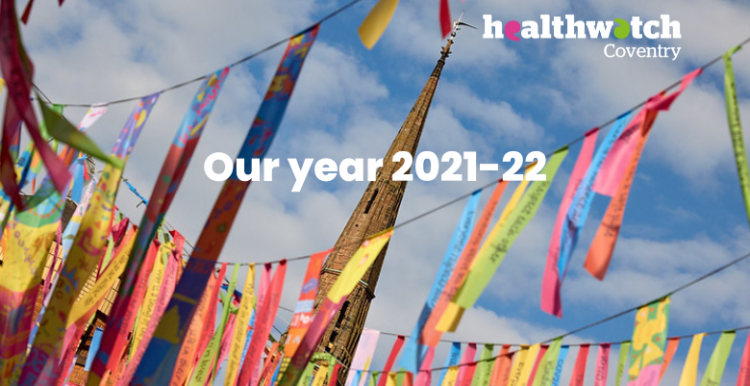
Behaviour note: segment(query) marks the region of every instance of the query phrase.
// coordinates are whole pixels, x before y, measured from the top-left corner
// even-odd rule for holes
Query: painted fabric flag
[[[389,241],[393,233],[391,228],[364,241],[348,262],[331,288],[319,308],[313,320],[298,349],[286,370],[281,376],[278,383],[279,386],[295,386],[299,380],[302,371],[309,361],[327,327],[335,314],[339,311],[347,296],[351,293],[367,271],[372,265],[380,252]]]
[[[541,310],[558,317],[562,317],[562,311],[560,295],[561,277],[558,267],[558,260],[560,252],[560,235],[570,207],[577,190],[591,163],[599,129],[597,128],[585,133],[584,141],[565,191],[556,219],[547,255],[547,260],[542,282],[541,297]]]
[[[351,363],[351,367],[364,371],[368,371],[379,340],[380,331],[367,328],[364,328],[361,335]],[[364,382],[355,383],[353,378],[354,374],[350,372],[345,383],[345,386],[358,386],[363,384]]]
[[[419,339],[430,315],[451,275],[452,271],[466,244],[472,232],[474,225],[474,219],[481,196],[481,189],[471,195],[464,209],[447,248],[437,274],[413,331],[410,339],[401,357],[400,366],[410,372],[417,373],[426,354],[428,346],[419,345]]]
[[[476,367],[475,357],[477,349],[476,343],[468,343],[462,359],[461,364],[458,368],[457,380],[456,381],[456,386],[470,386],[471,382],[472,382]]]
[[[571,378],[570,385],[573,386],[583,386],[585,377],[587,358],[588,358],[590,346],[588,344],[584,344],[579,347],[579,349]]]
[[[176,133],[161,169],[140,224],[135,246],[128,262],[125,275],[107,321],[116,328],[105,331],[100,354],[96,357],[87,385],[94,385],[117,365],[109,362],[107,358],[120,358],[125,347],[118,339],[118,329],[134,324],[137,309],[131,306],[132,299],[143,297],[145,292],[145,285],[138,286],[138,275],[142,268],[144,257],[160,223],[168,210],[182,180],[224,82],[229,72],[228,67],[207,76],[192,101],[189,109]]]
[[[556,338],[550,345],[542,357],[532,384],[534,386],[547,386],[551,385],[554,379],[557,367],[559,355],[560,354],[562,338]]]
[[[659,94],[651,98],[644,107],[645,114],[639,131],[634,134],[637,139],[627,164],[620,164],[624,169],[622,177],[592,242],[584,266],[588,272],[598,279],[603,280],[609,266],[622,223],[626,204],[639,161],[654,122],[659,111],[668,111],[671,105],[703,70],[699,69],[685,75],[682,80],[679,90],[665,97]]]
[[[392,368],[397,356],[404,344],[405,337],[403,335],[399,335],[396,340],[390,352],[385,365],[383,368],[383,372],[388,373],[390,372]],[[378,383],[378,386],[385,386],[385,380],[382,376]]]
[[[679,345],[680,338],[669,338],[668,341],[666,350],[659,377],[660,382],[669,366],[674,356]]]
[[[515,386],[519,385],[522,375],[523,369],[526,365],[527,358],[529,350],[530,349],[528,345],[521,345],[521,346],[516,354],[510,370],[510,376],[508,384],[510,386]]]
[[[379,0],[377,4],[372,9],[368,14],[360,26],[358,30],[359,37],[363,44],[368,49],[372,49],[384,32],[390,22],[393,15],[398,4],[399,0]]]
[[[510,353],[510,345],[503,345],[494,363],[492,371],[490,385],[495,386],[505,386],[508,384],[510,376],[510,371],[514,353]]]
[[[537,343],[529,347],[529,348],[524,359],[524,363],[520,364],[518,370],[519,376],[516,381],[515,384],[519,386],[527,386],[532,372],[535,366],[537,358],[541,350],[541,344]]]
[[[684,365],[680,380],[679,386],[695,386],[696,384],[698,363],[703,339],[706,335],[702,333],[694,335]]]
[[[549,347],[548,345],[541,345],[538,353],[531,369],[529,379],[528,377],[527,385],[533,385],[537,371],[541,362],[544,358]]]
[[[701,381],[700,386],[705,386],[720,385],[726,363],[730,354],[732,346],[736,333],[733,331],[726,331],[721,334],[720,338],[715,347]]]
[[[594,386],[606,386],[607,382],[608,370],[609,365],[610,343],[603,343],[599,345],[597,355],[597,359],[594,378]]]
[[[481,386],[490,386],[490,382],[492,373],[492,367],[493,363],[492,359],[494,350],[494,345],[490,344],[485,344],[481,353],[479,362],[477,363],[475,375],[473,381],[470,385]]]
[[[168,305],[166,314],[174,315],[170,321],[162,320],[134,377],[132,384],[141,385],[164,385],[170,376],[186,331],[197,303],[205,288],[210,273],[219,255],[251,181],[240,181],[235,172],[224,184],[188,262],[187,266]],[[254,158],[263,158],[270,146],[277,131],[305,59],[317,35],[319,26],[315,26],[290,40],[272,83],[267,92],[237,158],[249,159]]]
[[[625,372],[626,364],[629,355],[629,351],[631,346],[631,341],[627,341],[620,344],[618,364],[617,366],[615,382],[615,386],[620,386],[624,372]]]
[[[234,331],[228,359],[227,370],[225,378],[224,386],[234,386],[242,359],[241,357],[247,331],[247,329],[243,326],[247,326],[254,306],[254,288],[255,264],[250,264],[248,268],[246,280],[242,296],[237,314],[237,327]]]
[[[55,381],[60,371],[58,364],[61,354],[61,336],[72,306],[87,279],[92,273],[105,246],[104,242],[109,234],[112,224],[114,212],[114,203],[123,169],[107,164],[104,169],[90,202],[90,209],[85,213],[81,222],[81,227],[74,240],[68,257],[53,291],[54,302],[50,303],[42,319],[41,326],[22,371],[19,385],[27,386],[48,384]],[[112,151],[112,155],[126,161],[131,152],[153,106],[158,98],[158,93],[141,100],[123,129]]]
[[[555,372],[554,377],[552,381],[551,386],[559,386],[562,375],[563,367],[566,359],[569,352],[569,346],[566,345],[561,347],[559,353]]]
[[[489,238],[482,247],[474,265],[467,276],[463,284],[454,297],[453,302],[463,310],[473,307],[477,300],[488,284],[515,240],[521,232],[531,220],[540,206],[549,188],[560,165],[567,155],[568,151],[567,146],[556,151],[550,158],[541,173],[546,175],[546,180],[533,182],[521,199],[516,208],[510,214],[505,222],[497,227],[497,235],[493,238]],[[454,331],[460,321],[463,312],[459,312],[450,324],[450,331]]]
[[[741,124],[734,73],[732,59],[732,55],[741,48],[739,46],[731,49],[723,55],[723,60],[725,68],[724,86],[727,117],[740,184],[748,217],[748,221],[750,221],[750,170],[748,167],[748,163]]]
[[[750,386],[750,333],[747,338],[742,357],[738,374],[737,386]]]
[[[450,300],[458,289],[469,270],[476,255],[479,250],[482,241],[490,224],[491,219],[507,185],[507,181],[500,180],[494,189],[477,222],[473,231],[460,256],[456,262],[449,278],[435,304],[431,313],[422,329],[422,333],[419,338],[419,343],[434,348],[436,347],[443,333],[435,328],[442,315],[450,304]]]
[[[443,367],[446,368],[442,372],[437,384],[442,385],[446,376],[448,369],[453,366],[457,365],[460,358],[461,348],[461,342],[452,342],[450,350]]]
[[[439,385],[444,386],[456,386],[457,384],[457,380],[460,369],[458,366],[453,366],[448,368],[443,379],[443,382]]]
[[[258,310],[258,317],[245,361],[240,372],[238,383],[242,385],[250,383],[251,375],[255,370],[264,348],[276,316],[283,288],[283,285],[286,273],[286,260],[282,260],[278,264],[268,291],[265,295]]]
[[[628,373],[628,386],[653,386],[657,385],[665,351],[670,305],[670,298],[666,297],[642,307],[637,310],[630,354],[630,363]]]

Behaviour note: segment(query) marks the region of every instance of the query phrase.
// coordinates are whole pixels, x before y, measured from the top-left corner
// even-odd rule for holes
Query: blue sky
[[[465,18],[481,31],[461,30],[442,76],[419,150],[477,152],[479,162],[500,162],[505,151],[551,151],[635,105],[750,36],[750,5],[725,1],[585,1],[547,0],[513,1],[466,0],[450,2],[455,16],[464,8]],[[455,339],[500,342],[533,342],[548,338],[658,296],[748,251],[748,225],[734,165],[723,102],[723,66],[716,64],[695,81],[668,112],[659,115],[636,176],[610,273],[601,283],[581,269],[588,245],[608,202],[598,197],[573,259],[563,291],[564,319],[553,318],[539,311],[539,287],[554,219],[579,147],[573,146],[538,214],[516,242],[475,309],[467,313]],[[442,46],[437,19],[437,2],[402,1],[387,32],[371,52],[360,44],[355,30],[374,2],[367,0],[325,23],[307,60],[280,131],[268,156],[283,160],[273,182],[255,182],[251,188],[220,260],[248,262],[303,255],[331,247],[365,187],[364,183],[308,180],[300,193],[290,193],[294,178],[283,159],[381,157],[431,72]],[[294,1],[260,2],[138,1],[105,5],[92,1],[70,0],[61,7],[39,2],[23,31],[29,53],[36,66],[36,83],[54,102],[93,103],[146,94],[217,69],[308,26],[344,2],[336,1]],[[236,154],[284,49],[280,47],[232,70],[181,188],[167,218],[192,241],[196,239],[220,187],[203,174],[203,160],[214,151]],[[397,333],[410,333],[462,207],[463,202],[399,230],[393,238],[366,326]],[[651,44],[683,47],[677,60],[604,58],[603,45],[640,46],[643,40],[482,40],[482,14],[491,14],[498,20],[538,20],[540,14],[563,15],[570,13],[580,20],[651,19],[667,14],[681,23],[682,39],[658,40]],[[750,325],[750,305],[743,294],[750,290],[750,263],[742,263],[673,297],[670,336]],[[147,197],[165,153],[198,85],[194,85],[161,95],[124,174]],[[399,217],[403,221],[501,176],[481,171],[477,182],[410,182]],[[133,104],[114,105],[89,132],[103,148],[111,147]],[[570,341],[620,341],[631,336],[632,314],[572,337]],[[745,130],[750,129],[750,54],[740,51],[734,58]],[[282,305],[291,309],[298,294],[304,263],[291,265]],[[134,219],[139,219],[143,208],[127,190],[121,190],[117,204]],[[739,333],[724,383],[733,384],[746,333]],[[689,343],[683,341],[665,381],[676,384]],[[393,340],[383,336],[374,367],[381,366]],[[75,123],[86,109],[70,108],[64,112]],[[707,338],[702,352],[704,365],[716,339]],[[443,364],[444,347],[434,362]],[[279,316],[288,321],[292,315],[280,310]]]

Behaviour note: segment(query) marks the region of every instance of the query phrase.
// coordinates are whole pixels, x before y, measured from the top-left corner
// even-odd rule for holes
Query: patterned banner
[[[473,307],[480,295],[488,284],[515,240],[521,232],[533,217],[540,206],[549,188],[560,165],[569,152],[567,146],[556,151],[548,161],[541,173],[547,176],[545,181],[534,181],[521,199],[516,209],[510,213],[505,223],[496,225],[497,235],[493,238],[489,238],[484,244],[477,257],[476,262],[452,301],[463,310]],[[449,331],[454,331],[460,321],[463,312],[459,312],[449,324]]]
[[[485,344],[481,353],[479,362],[477,365],[477,367],[472,385],[481,386],[490,386],[490,382],[493,368],[492,367],[493,363],[492,358],[493,358],[494,346],[493,344]]]
[[[670,305],[670,298],[666,297],[642,307],[637,310],[630,354],[630,365],[628,373],[628,386],[656,386],[658,382],[666,344]]]
[[[393,15],[398,4],[399,0],[379,0],[377,4],[375,5],[359,27],[358,32],[361,41],[368,49],[372,49],[384,32],[390,22]]]
[[[577,190],[590,165],[599,131],[597,128],[586,133],[581,150],[571,175],[557,215],[547,255],[546,265],[542,282],[541,299],[541,310],[558,317],[562,317],[562,311],[560,295],[561,277],[558,267],[558,260],[560,252],[560,238],[565,219]]]
[[[542,358],[532,384],[534,386],[547,386],[551,385],[554,379],[557,368],[558,360],[561,348],[562,338],[556,338],[549,347]]]
[[[722,333],[720,338],[716,345],[708,363],[706,370],[701,381],[700,386],[707,386],[720,385],[724,371],[736,334],[734,331],[727,331]]]
[[[694,335],[684,365],[680,381],[679,386],[696,386],[697,370],[703,338],[706,337],[704,333]]]
[[[162,221],[178,189],[224,82],[229,72],[228,67],[207,76],[194,98],[176,133],[161,169],[140,224],[135,247],[129,260],[125,275],[108,319],[109,324],[116,326],[127,326],[134,323],[136,310],[129,306],[132,300],[144,296],[145,286],[137,286],[138,274],[142,268],[143,260],[149,245],[154,237],[157,227]],[[117,344],[117,328],[105,331],[102,348],[94,363],[88,385],[93,386],[109,371],[115,367],[117,363],[109,363],[108,358],[120,358],[125,347]]]
[[[395,362],[397,356],[404,344],[405,337],[403,335],[399,335],[396,340],[390,352],[385,365],[383,368],[383,372],[390,372]],[[378,383],[378,386],[385,386],[385,381],[382,376]]]
[[[361,335],[351,363],[351,367],[364,371],[368,371],[379,340],[380,331],[367,328],[364,328]],[[346,386],[360,386],[364,384],[364,380],[357,383],[354,382],[353,375],[350,371],[344,384]]]
[[[586,365],[590,347],[588,344],[582,344],[579,348],[574,368],[571,377],[570,386],[584,386],[584,381],[586,369]]]
[[[237,327],[234,331],[228,361],[225,379],[224,386],[234,386],[242,359],[241,357],[247,331],[248,330],[244,327],[248,325],[254,304],[254,287],[255,267],[254,263],[249,265],[242,297],[237,315]]]
[[[186,331],[199,299],[203,292],[210,273],[222,249],[249,185],[251,181],[240,181],[235,173],[225,183],[199,238],[168,307],[167,313],[177,315],[170,323],[160,323],[145,356],[134,377],[133,384],[140,385],[162,385],[166,383],[174,366]],[[315,26],[290,40],[276,74],[239,153],[237,158],[249,159],[263,157],[269,148],[276,133],[305,59],[317,35],[319,26]]]
[[[500,180],[495,187],[492,194],[484,208],[482,213],[476,224],[474,229],[460,256],[451,272],[450,277],[433,308],[432,312],[426,322],[422,330],[419,343],[434,348],[436,347],[443,333],[436,329],[437,324],[443,314],[450,304],[450,300],[457,291],[471,267],[483,239],[490,224],[491,219],[507,185],[507,181]]]
[[[456,386],[470,386],[476,369],[476,364],[475,359],[477,348],[476,343],[468,343],[462,359],[461,364],[459,367],[456,383],[455,382]]]
[[[358,249],[349,260],[318,309],[313,321],[286,371],[282,373],[278,386],[296,386],[302,371],[310,359],[327,327],[335,314],[339,311],[347,296],[351,293],[367,271],[372,265],[380,252],[389,241],[393,233],[391,228],[364,241]]]
[[[609,365],[610,343],[603,343],[599,345],[597,355],[597,359],[595,371],[594,382],[594,386],[606,386],[607,382],[608,370]]]
[[[509,383],[511,365],[514,353],[510,353],[510,345],[503,345],[494,363],[491,378],[490,385],[495,386],[505,386]]]
[[[419,344],[419,337],[422,333],[428,319],[452,273],[453,269],[469,238],[472,233],[475,215],[481,196],[481,189],[471,195],[454,230],[453,234],[425,303],[412,333],[412,337],[407,344],[400,361],[400,366],[410,372],[417,373],[425,356],[428,347]]]

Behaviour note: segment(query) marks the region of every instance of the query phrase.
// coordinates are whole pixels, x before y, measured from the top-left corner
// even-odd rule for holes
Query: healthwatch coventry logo
[[[679,20],[670,20],[670,15],[660,15],[660,20],[649,20],[644,22],[637,16],[633,16],[629,22],[623,19],[616,18],[612,21],[591,21],[575,20],[575,16],[571,14],[565,15],[564,20],[561,16],[540,15],[540,21],[528,20],[521,22],[513,20],[507,21],[493,20],[492,14],[483,15],[485,25],[483,39],[501,39],[506,38],[512,41],[519,41],[521,39],[608,39],[612,36],[621,40],[630,36],[634,39],[681,39]],[[625,47],[619,47],[615,44],[611,43],[604,46],[604,55],[610,58],[618,57],[661,58],[669,58],[676,59],[682,47],[647,46]]]

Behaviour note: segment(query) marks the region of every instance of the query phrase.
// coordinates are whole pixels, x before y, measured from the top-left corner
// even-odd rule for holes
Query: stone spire
[[[315,303],[316,310],[363,239],[394,225],[406,187],[407,181],[394,181],[390,178],[403,162],[393,163],[393,155],[400,151],[406,151],[415,156],[425,122],[442,70],[449,55],[456,27],[444,47],[433,71],[383,159],[383,167],[378,170],[376,181],[370,182],[335,245],[333,251],[327,259],[322,269],[319,290]],[[320,343],[319,350],[330,353],[345,365],[349,366],[360,338],[380,274],[386,253],[387,245],[329,325]],[[343,367],[339,377],[339,384],[343,385],[348,372]]]

